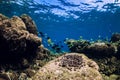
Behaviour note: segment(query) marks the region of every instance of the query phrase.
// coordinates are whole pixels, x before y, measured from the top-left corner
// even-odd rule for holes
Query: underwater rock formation
[[[120,57],[120,41],[118,42],[117,43],[117,57],[120,59],[119,55]]]
[[[68,46],[70,51],[73,52],[84,53],[85,52],[85,48],[89,45],[91,44],[86,40],[79,40],[69,39],[71,40],[67,40],[66,43]]]
[[[97,64],[93,61],[87,58],[85,55],[76,53],[70,53],[66,54],[56,59],[49,62],[38,71],[32,79],[35,80],[103,80],[101,75],[98,70],[99,68]]]
[[[16,61],[24,61],[29,59],[35,55],[36,53],[36,51],[41,44],[41,38],[39,38],[36,33],[37,33],[35,29],[36,29],[36,27],[33,23],[33,22],[29,16],[28,17],[27,15],[28,19],[25,17],[26,20],[31,21],[29,22],[26,21],[25,24],[21,18],[17,16],[13,16],[12,18],[8,18],[1,14],[0,15],[0,64],[3,63],[15,63],[13,62],[19,63]],[[33,28],[33,32],[32,30]],[[35,33],[36,35],[34,35]],[[27,24],[28,23],[30,24]]]
[[[85,53],[94,57],[98,57],[99,58],[104,57],[108,56],[107,57],[115,55],[115,48],[112,44],[101,42],[96,42],[86,47],[85,52]]]
[[[116,33],[112,35],[111,40],[113,42],[115,42],[120,41],[120,34],[118,33]]]
[[[22,19],[26,26],[27,30],[28,31],[30,31],[28,32],[36,35],[38,35],[37,27],[36,27],[35,23],[30,16],[29,16],[25,14],[24,14],[19,17]]]
[[[86,43],[83,43],[87,40],[68,40],[69,43],[73,43],[72,44],[72,46],[69,46],[70,44],[67,43],[68,46],[71,52],[82,52],[90,58],[94,60],[99,65],[100,69],[100,71],[101,73],[106,75],[109,76],[113,74],[118,75],[120,75],[120,66],[117,65],[120,65],[120,43],[119,38],[118,36],[120,35],[118,32],[117,34],[113,34],[112,38],[111,36],[111,41],[105,41],[99,40],[95,42],[87,42],[90,43],[86,45]],[[78,45],[80,46],[75,46]]]
[[[25,14],[20,17],[16,16],[14,16],[11,18],[9,18],[1,14],[0,15],[0,80],[27,80],[31,79],[32,76],[34,76],[38,69],[44,65],[49,61],[53,59],[57,55],[51,55],[50,51],[43,46],[41,42],[41,38],[38,37],[37,30],[36,26],[33,20],[27,15],[25,15]]]
[[[54,55],[55,56],[51,55],[51,54],[49,50],[45,48],[43,47],[45,46],[40,45],[37,50],[36,54],[37,54],[35,58],[34,57],[33,62],[28,64],[30,66],[28,67],[23,69],[19,69],[15,70],[11,68],[8,68],[11,70],[8,70],[4,71],[6,70],[1,70],[0,75],[0,80],[32,80],[31,77],[33,77],[42,66],[43,66],[49,61],[53,59],[52,57],[56,56]],[[7,69],[9,65],[10,66],[9,64],[7,67]],[[18,68],[18,65],[17,66]]]
[[[85,40],[75,40],[71,39],[67,41],[66,42],[67,46],[68,44],[69,49],[71,52],[75,52],[84,53],[89,55],[89,54],[95,57],[99,56],[100,58],[100,56],[103,57],[114,55],[115,55],[116,51],[116,46],[113,45],[109,43],[102,42],[98,42],[90,43],[89,41]]]

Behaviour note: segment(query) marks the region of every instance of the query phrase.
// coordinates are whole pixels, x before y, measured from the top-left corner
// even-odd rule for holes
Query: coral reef
[[[120,34],[118,33],[114,33],[116,34],[113,34],[110,41],[102,41],[102,40],[94,42],[87,42],[87,46],[85,42],[87,41],[85,40],[72,40],[71,42],[71,39],[67,41],[66,41],[70,51],[73,52],[82,52],[90,58],[94,60],[98,64],[100,68],[100,72],[105,75],[110,77],[110,75],[114,74],[119,76],[120,74],[120,66],[118,66],[120,63],[120,57],[119,59],[120,51]],[[107,80],[106,78],[105,80]],[[73,46],[70,46],[71,45]]]
[[[51,61],[41,68],[35,75],[32,79],[35,80],[103,80],[101,75],[98,70],[99,68],[97,64],[93,61],[87,58],[85,55],[76,53],[70,53],[66,54],[57,58],[57,59]],[[65,60],[67,61],[64,61]]]
[[[102,58],[107,56],[107,57],[115,55],[116,51],[115,53],[115,46],[109,43],[101,42],[96,42],[86,47],[84,51],[85,51],[85,53],[94,57],[95,57],[101,58],[102,56]]]
[[[70,51],[73,52],[77,52],[84,53],[84,49],[89,45],[91,44],[86,40],[79,40],[69,39],[71,40],[66,40],[66,44],[68,45]]]
[[[60,55],[55,55],[51,54],[49,50],[45,48],[44,47],[42,44],[41,38],[37,36],[38,34],[36,26],[33,20],[28,15],[24,14],[20,17],[16,16],[14,16],[11,18],[9,18],[1,14],[0,15],[0,80],[27,80],[31,79],[32,76],[34,76],[38,69],[42,67],[44,65],[49,61]]]
[[[1,14],[0,15],[1,16],[0,18],[1,22],[0,20],[0,63],[4,62],[5,63],[10,62],[14,62],[19,60],[23,58],[28,58],[28,55],[32,55],[33,54],[34,56],[36,49],[37,51],[38,46],[41,45],[41,38],[40,38],[37,36],[33,34],[28,31],[25,24],[20,17],[14,16],[13,17],[9,19],[10,18],[7,18]],[[28,29],[30,28],[29,26]],[[34,25],[33,27],[35,27]]]

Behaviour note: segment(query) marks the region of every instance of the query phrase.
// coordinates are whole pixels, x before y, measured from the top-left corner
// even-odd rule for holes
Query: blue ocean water
[[[1,13],[7,16],[12,17],[13,15],[17,15],[19,16],[24,13],[30,15],[33,19],[35,22],[40,33],[41,33],[45,36],[41,36],[41,34],[38,35],[41,37],[42,37],[44,46],[50,49],[52,49],[48,42],[48,38],[50,38],[53,43],[58,45],[61,46],[62,50],[67,51],[68,49],[64,41],[66,38],[73,39],[79,39],[81,35],[84,38],[82,39],[90,40],[105,39],[108,38],[109,40],[112,34],[113,33],[120,32],[120,1],[118,0],[0,0],[0,13]]]

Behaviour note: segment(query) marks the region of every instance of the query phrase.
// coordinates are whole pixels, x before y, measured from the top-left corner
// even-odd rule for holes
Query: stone
[[[86,40],[77,40],[79,41],[72,39],[68,40],[67,39],[66,43],[68,46],[70,51],[73,52],[84,53],[86,51],[84,49],[89,45],[91,45],[89,44],[91,43]]]
[[[90,45],[85,48],[85,53],[91,55],[93,57],[94,56],[95,57],[99,57],[99,58],[103,57],[107,57],[115,55],[116,51],[115,46],[111,44],[109,44],[102,42],[96,42]]]
[[[32,19],[31,17],[26,14],[22,14],[24,15],[20,15],[22,16],[20,17],[23,21],[25,23],[26,27],[30,34],[31,33],[35,35],[38,35],[37,27],[36,27],[35,23]]]
[[[20,17],[16,16],[14,16],[10,19],[10,23],[8,23],[12,25],[10,26],[18,29],[21,30],[26,30],[26,28],[25,24]]]
[[[0,21],[2,21],[6,19],[7,19],[9,18],[1,14],[0,15]]]
[[[25,72],[29,78],[30,77],[31,77],[35,75],[36,71],[31,69],[26,69]]]
[[[37,50],[37,55],[36,59],[41,60],[48,59],[50,56],[50,51],[48,49],[41,46],[39,46]]]
[[[114,42],[120,41],[120,33],[114,33],[111,38],[111,41]]]
[[[19,80],[27,80],[27,75],[25,73],[21,73],[18,79]]]
[[[8,74],[4,73],[0,73],[0,80],[11,80]]]
[[[41,44],[42,40],[41,38],[40,38],[36,35],[29,31],[26,25],[26,23],[24,23],[24,22],[21,18],[17,16],[13,16],[12,18],[8,18],[1,14],[0,15],[0,64],[13,63],[11,64],[16,63],[14,64],[20,63],[22,63],[18,61],[22,61],[23,57],[24,58],[31,62],[32,60],[36,55],[36,51]],[[31,25],[35,27],[35,25],[32,20],[27,20],[31,22],[29,22],[29,26]],[[29,17],[28,15],[27,17]],[[30,17],[29,19],[31,19]]]
[[[103,80],[101,75],[98,70],[99,70],[99,68],[97,64],[93,61],[85,56],[86,55],[75,53],[70,53],[66,54],[57,58],[56,59],[49,62],[44,66],[41,68],[39,70],[35,75],[35,76],[32,77],[33,80]]]

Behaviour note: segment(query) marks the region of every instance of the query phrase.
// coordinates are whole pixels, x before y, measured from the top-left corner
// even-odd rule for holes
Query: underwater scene
[[[0,80],[120,80],[120,0],[0,0]]]

